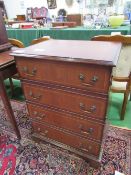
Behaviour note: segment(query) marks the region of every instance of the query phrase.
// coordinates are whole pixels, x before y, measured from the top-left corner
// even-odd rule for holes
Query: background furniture
[[[11,128],[12,126],[16,134],[19,139],[21,138],[20,134],[16,121],[10,102],[7,96],[5,87],[4,82],[4,80],[11,77],[15,74],[17,73],[16,66],[14,59],[12,56],[9,56],[10,51],[5,51],[0,53],[0,95],[2,99],[3,103],[7,113],[7,118],[8,116],[9,123],[11,123]]]
[[[122,27],[115,28],[111,28],[95,29],[90,29],[82,27],[77,27],[57,30],[57,29],[44,28],[40,28],[34,29],[36,28],[28,29],[7,29],[8,37],[10,38],[14,38],[19,40],[23,42],[25,46],[29,46],[32,40],[35,39],[45,36],[49,36],[54,39],[58,39],[73,40],[90,40],[93,36],[100,35],[110,35],[112,31],[113,32],[121,32],[121,34],[125,35],[129,34],[130,28],[130,26],[120,26]]]
[[[20,134],[16,121],[10,102],[7,96],[5,87],[4,82],[5,79],[10,78],[15,74],[16,74],[17,70],[16,69],[16,65],[13,57],[9,55],[10,51],[9,49],[10,49],[12,45],[9,43],[6,31],[4,24],[3,17],[1,9],[0,10],[0,29],[1,27],[0,34],[0,67],[0,95],[4,104],[4,106],[7,112],[8,120],[10,121],[11,125],[13,128],[18,138],[20,138]]]
[[[7,36],[5,27],[3,17],[2,10],[0,7],[0,51],[4,51],[3,50],[11,48],[11,45],[8,41],[8,37]]]
[[[110,88],[111,91],[117,93],[124,93],[124,97],[121,112],[120,119],[123,120],[124,120],[125,110],[126,112],[126,107],[129,95],[131,92],[131,36],[116,35],[112,36],[107,35],[99,35],[101,36],[97,36],[91,39],[94,41],[106,41],[120,42],[124,45],[123,46],[118,62],[116,67],[113,71],[112,84]]]
[[[10,38],[8,38],[9,43],[10,43],[14,46],[18,48],[24,48],[25,47],[23,43],[20,41],[16,39]]]
[[[76,26],[80,26],[83,25],[83,16],[80,14],[68,14],[67,17],[67,21],[72,22],[76,22]]]
[[[0,0],[0,7],[2,12],[2,16],[7,19],[7,17],[8,19],[7,14],[4,2],[3,0]]]
[[[44,7],[39,7],[41,8],[35,7],[36,8],[29,7],[31,8],[27,8],[26,12],[26,16],[27,20],[36,19],[42,19],[47,17],[48,9]]]
[[[44,37],[43,37],[36,39],[32,40],[31,45],[36,44],[41,42],[46,41],[50,39],[50,37],[46,36]]]
[[[42,19],[47,17],[48,9],[44,7],[39,8],[35,7],[36,8],[32,8],[32,19]]]
[[[41,37],[39,33],[39,30],[34,28],[30,29],[7,29],[8,38],[13,38],[19,40],[23,43],[24,43],[25,47],[30,45],[31,41],[34,39],[40,38]]]
[[[22,53],[15,51],[13,52],[16,62],[19,74],[21,78],[25,97],[33,127],[33,138],[42,139],[49,142],[67,149],[83,157],[89,161],[92,166],[98,166],[101,158],[100,153],[105,122],[108,99],[108,92],[112,68],[117,60],[120,51],[121,45],[120,43],[114,43],[110,44],[103,42],[63,40],[56,40],[50,39],[48,41],[33,45],[24,49]]]
[[[61,26],[74,27],[76,27],[76,22],[53,22],[52,25],[52,27]]]
[[[17,16],[16,20],[19,21],[25,21],[26,20],[26,16],[24,15],[17,15]]]
[[[13,48],[12,46],[11,51],[15,50],[19,48],[24,48],[25,47],[23,43],[20,41],[16,39],[10,38],[8,38],[8,41],[12,44]],[[14,84],[12,79],[19,79],[19,77],[17,73],[11,77],[9,77],[10,86],[11,90],[11,96],[13,96],[14,92]]]
[[[67,14],[66,10],[64,9],[59,9],[58,12],[58,17],[61,16],[64,18],[62,19],[66,18]]]

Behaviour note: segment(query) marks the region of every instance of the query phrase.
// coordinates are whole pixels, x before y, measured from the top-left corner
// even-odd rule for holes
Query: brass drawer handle
[[[45,116],[46,118],[46,114],[42,114],[37,112],[38,111],[34,111],[33,115],[34,114],[36,118],[36,119],[40,119],[40,120],[44,118]]]
[[[88,149],[84,148],[83,147],[82,143],[79,144],[79,149],[83,151],[88,152],[92,149],[92,146],[88,146]]]
[[[79,126],[81,133],[86,134],[91,134],[95,131],[94,130],[93,128],[89,128],[86,130],[84,130],[82,125]]]
[[[29,73],[29,71],[27,67],[25,65],[22,69],[22,70],[25,74],[25,75],[29,76],[33,76],[32,77],[36,75],[37,69],[35,68],[33,68],[31,73]]]
[[[93,105],[88,109],[87,110],[84,104],[80,102],[80,109],[87,113],[92,113],[96,111],[96,107],[97,106]]]
[[[45,132],[41,131],[41,128],[39,128],[37,129],[40,134],[44,136],[46,136],[48,132],[48,130],[43,131]]]
[[[79,77],[80,81],[81,79],[82,85],[90,87],[94,86],[94,84],[98,81],[98,77],[95,75],[92,77],[89,83],[84,82],[85,80],[85,75],[81,73],[80,73]]]
[[[40,99],[42,95],[34,96],[31,90],[29,93],[29,96],[35,100]]]

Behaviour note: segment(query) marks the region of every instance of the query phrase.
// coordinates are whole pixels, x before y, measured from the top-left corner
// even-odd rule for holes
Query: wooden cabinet
[[[5,25],[3,17],[3,11],[1,7],[1,3],[4,1],[0,1],[0,52],[7,50],[7,49],[11,48],[11,44],[9,43],[8,38],[6,31]]]
[[[21,79],[30,117],[32,121],[33,133],[33,138],[41,139],[56,145],[67,149],[88,160],[92,166],[97,166],[101,159],[101,154],[102,150],[101,147],[106,118],[106,114],[108,103],[108,94],[110,83],[112,68],[116,64],[121,47],[120,43],[99,42],[89,41],[51,40],[41,43],[25,48],[20,51],[14,51],[13,56],[14,54],[17,66]]]
[[[7,19],[7,17],[8,19],[7,14],[4,2],[3,0],[0,0],[0,8],[2,11],[2,16]]]
[[[82,24],[83,16],[80,14],[68,14],[67,17],[67,21],[71,21],[74,22],[72,21],[76,22],[77,27],[78,26],[81,26]]]
[[[76,27],[76,22],[71,22],[65,21],[67,22],[64,21],[62,22],[54,22],[52,23],[52,27],[58,27],[63,26],[63,28],[66,27],[64,28],[69,27]]]
[[[97,91],[103,93],[107,93],[108,91],[110,80],[109,82],[110,76],[110,70],[108,67],[104,67],[99,65],[90,65],[79,63],[80,64],[76,63],[71,64],[67,62],[62,62],[50,61],[50,56],[45,59],[49,59],[49,60],[45,60],[44,62],[40,60],[39,62],[31,58],[29,63],[27,59],[22,59],[18,62],[18,66],[21,70],[20,71],[20,77],[25,78],[42,82],[55,83],[80,89],[85,90]],[[28,74],[33,74],[31,75]]]

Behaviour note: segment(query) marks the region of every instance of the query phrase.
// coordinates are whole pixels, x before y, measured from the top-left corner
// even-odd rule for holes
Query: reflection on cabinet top
[[[72,40],[56,40],[50,39],[52,40],[45,41],[38,44],[33,45],[23,49],[18,50],[13,52],[12,55],[20,57],[24,57],[33,58],[38,59],[36,58],[42,59],[57,60],[61,61],[76,62],[95,64],[107,65],[111,66],[115,66],[118,58],[121,47],[121,43],[108,42],[98,41],[92,41]]]

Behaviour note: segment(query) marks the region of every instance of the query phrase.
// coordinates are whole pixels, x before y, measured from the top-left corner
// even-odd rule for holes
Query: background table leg
[[[5,89],[4,82],[2,81],[0,81],[0,94],[5,108],[7,112],[8,117],[10,121],[17,136],[17,138],[21,139],[19,138],[21,138],[20,132],[18,128],[18,126],[16,122],[16,121],[12,108],[6,92],[6,87]]]

